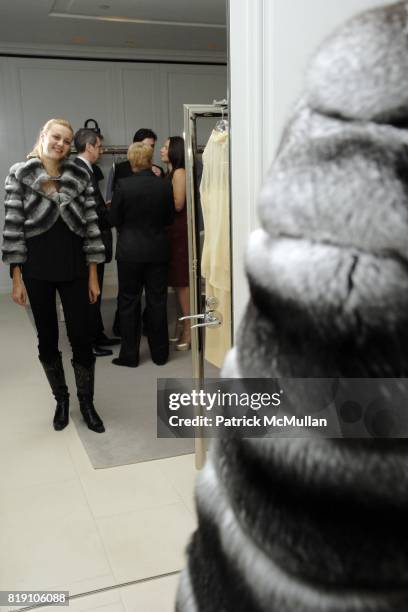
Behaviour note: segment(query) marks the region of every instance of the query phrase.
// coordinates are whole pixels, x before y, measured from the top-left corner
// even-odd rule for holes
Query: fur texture
[[[260,200],[261,229],[252,234],[246,263],[252,297],[239,331],[237,344],[224,365],[224,376],[269,377],[408,377],[408,191],[407,134],[403,127],[408,124],[408,65],[407,4],[403,2],[361,14],[346,24],[322,45],[310,67],[305,93],[285,131],[278,156],[264,186]],[[199,526],[188,549],[188,564],[179,589],[178,608],[180,612],[402,612],[408,611],[408,445],[406,440],[331,440],[287,439],[239,440],[230,435],[215,443],[197,486]]]
[[[27,255],[26,239],[40,234],[51,228],[60,215],[71,231],[84,238],[84,252],[88,263],[92,262],[101,263],[105,258],[103,245],[97,220],[94,192],[88,173],[68,159],[62,164],[59,192],[47,196],[41,189],[42,182],[50,179],[39,159],[33,158],[25,162],[18,163],[12,166],[6,179],[5,220],[3,236],[3,262],[10,264],[25,263]]]

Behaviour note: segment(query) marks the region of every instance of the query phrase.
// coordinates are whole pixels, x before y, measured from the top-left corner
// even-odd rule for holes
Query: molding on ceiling
[[[123,16],[112,16],[72,13],[52,10],[48,13],[49,17],[74,19],[99,21],[137,24],[142,25],[153,25],[179,27],[190,27],[216,29],[226,29],[226,24],[197,22],[184,22],[164,20],[155,20],[141,19]]]
[[[198,62],[218,64],[225,64],[227,61],[227,52],[211,51],[212,52],[201,51],[168,50],[152,49],[117,48],[113,47],[95,47],[80,45],[52,45],[17,43],[9,43],[0,41],[0,54],[5,55],[20,55],[25,56],[29,55],[36,56],[62,57],[71,58],[79,57],[85,59],[104,59],[121,60],[169,62]]]

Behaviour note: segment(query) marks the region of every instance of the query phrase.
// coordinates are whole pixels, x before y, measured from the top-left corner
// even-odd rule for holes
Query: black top
[[[23,277],[52,281],[70,281],[88,276],[88,270],[83,249],[83,239],[70,230],[60,216],[49,230],[36,236],[26,239],[27,253],[27,260],[22,266]]]
[[[116,252],[116,259],[120,261],[137,263],[146,262],[161,262],[169,260],[169,243],[165,227],[173,223],[175,210],[171,184],[155,176],[151,170],[142,170],[127,178],[119,180],[115,189],[110,210],[108,214],[110,224],[119,228]]]

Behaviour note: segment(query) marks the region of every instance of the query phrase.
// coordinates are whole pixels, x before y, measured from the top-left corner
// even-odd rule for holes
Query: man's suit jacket
[[[116,253],[116,260],[131,263],[164,262],[169,260],[170,252],[168,236],[165,228],[173,223],[175,212],[173,194],[171,183],[158,177],[150,170],[142,170],[129,177],[119,180],[115,189],[110,210],[108,216],[110,223],[118,228],[118,239]]]
[[[129,161],[124,161],[115,165],[115,168],[113,180],[113,190],[114,190],[119,180],[125,178],[131,177],[133,174],[133,172]],[[159,166],[153,164],[154,167],[160,170],[160,176],[164,178],[164,173],[163,169]]]
[[[98,184],[97,176],[103,176],[101,170],[95,165],[96,170],[99,170],[98,174],[95,172],[91,172],[87,164],[80,158],[76,157],[74,161],[77,165],[87,170],[90,176],[92,186],[95,192],[96,210],[98,217],[98,223],[103,243],[105,247],[105,263],[109,263],[112,259],[113,249],[112,232],[109,224],[107,220],[107,216],[108,210]]]

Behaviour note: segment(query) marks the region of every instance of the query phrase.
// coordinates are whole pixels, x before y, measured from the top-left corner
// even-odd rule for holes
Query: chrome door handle
[[[178,321],[181,321],[195,319],[203,319],[205,318],[205,314],[194,314],[192,315],[187,315],[179,318]]]
[[[218,312],[214,311],[210,311],[205,313],[202,317],[205,321],[203,323],[199,323],[191,326],[191,329],[195,328],[206,327],[214,327],[212,328],[219,327],[222,323],[222,315]]]

